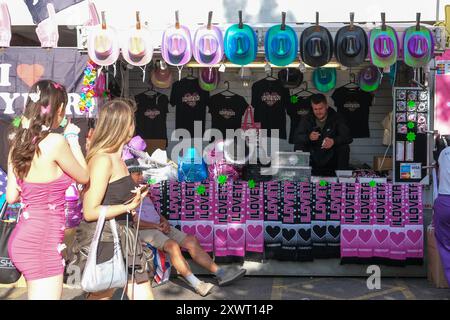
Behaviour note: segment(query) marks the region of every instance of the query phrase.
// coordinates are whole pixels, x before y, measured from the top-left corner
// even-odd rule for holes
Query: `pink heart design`
[[[362,239],[366,244],[369,241],[372,235],[372,231],[370,230],[359,230],[358,234],[359,234],[360,239]]]
[[[413,231],[412,230],[408,230],[407,233],[408,238],[414,243],[418,242],[422,236],[422,232],[421,230],[417,230]]]
[[[261,234],[262,230],[262,226],[258,225],[259,226],[249,225],[248,227],[248,231],[252,237],[254,239],[255,239]]]
[[[241,229],[230,228],[229,230],[229,234],[232,239],[236,242],[242,238],[244,231],[244,230],[240,228]]]
[[[198,233],[205,239],[210,235],[212,231],[212,227],[208,225],[204,226],[205,225],[199,225],[197,228]]]
[[[191,235],[195,235],[196,231],[196,226],[190,226],[192,227],[187,226],[183,226],[183,232],[185,232],[187,234]]]
[[[374,231],[375,237],[379,243],[380,243],[384,242],[387,237],[388,237],[389,233],[387,230],[376,230]]]
[[[19,65],[18,65],[16,70],[17,72],[17,76],[25,83],[30,87],[39,80],[40,80],[44,73],[44,68],[42,65],[36,64],[31,65],[25,64],[21,64]]]
[[[391,234],[391,238],[394,243],[398,246],[399,246],[401,242],[405,239],[405,233],[401,232],[400,233],[392,232]]]
[[[220,230],[216,230],[216,236],[219,240],[220,242],[225,243],[226,243],[227,237],[227,232],[226,230],[222,230],[218,229]]]
[[[346,240],[348,242],[352,242],[357,235],[357,231],[356,230],[352,230],[344,229],[342,232],[343,236]]]

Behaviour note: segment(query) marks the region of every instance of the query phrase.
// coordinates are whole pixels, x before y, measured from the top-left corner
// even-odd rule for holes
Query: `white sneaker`
[[[200,281],[196,288],[195,289],[196,293],[202,296],[203,297],[207,296],[210,293],[214,286],[213,284]]]

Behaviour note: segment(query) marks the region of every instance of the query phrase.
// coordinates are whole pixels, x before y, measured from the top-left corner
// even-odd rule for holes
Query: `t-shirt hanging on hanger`
[[[373,96],[371,93],[362,91],[360,88],[348,88],[344,86],[335,90],[331,97],[334,101],[337,110],[346,120],[351,132],[352,138],[363,138],[370,137],[369,124],[369,108],[372,104]]]
[[[244,97],[236,94],[231,96],[226,96],[220,93],[211,97],[209,101],[208,107],[212,117],[212,128],[218,129],[222,132],[223,138],[226,138],[226,129],[231,129],[235,130],[241,128],[242,118],[248,105]]]
[[[262,129],[279,129],[279,139],[286,139],[286,108],[289,103],[290,96],[289,89],[285,88],[280,80],[276,79],[276,80],[263,79],[254,83],[252,87],[252,103],[251,103],[255,110],[255,122],[261,122]],[[270,130],[268,130],[268,136],[270,136]]]
[[[164,94],[158,93],[151,95],[144,93],[142,93],[134,97],[137,104],[136,121],[136,133],[144,139],[167,139],[166,116],[168,112],[168,108],[169,98]]]
[[[294,103],[291,98],[290,102],[287,107],[287,113],[291,119],[291,123],[289,137],[289,143],[293,144],[293,138],[295,130],[300,122],[301,118],[309,114],[312,110],[311,105],[310,96],[298,96]]]
[[[208,105],[209,96],[209,92],[201,89],[197,78],[192,79],[190,78],[184,78],[179,81],[173,83],[170,98],[170,103],[172,106],[176,106],[176,129],[187,129],[190,133],[192,138],[194,138],[194,121],[202,121],[202,136],[205,129],[206,106]]]

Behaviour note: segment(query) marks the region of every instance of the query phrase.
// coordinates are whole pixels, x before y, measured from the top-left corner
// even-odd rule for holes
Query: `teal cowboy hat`
[[[246,65],[252,62],[256,59],[257,53],[257,49],[258,42],[256,33],[248,24],[243,24],[242,19],[242,11],[239,11],[239,23],[231,26],[227,29],[224,38],[224,48],[225,54],[229,61],[235,64],[240,65]]]
[[[296,33],[293,28],[285,24],[286,13],[284,11],[282,14],[282,24],[273,26],[267,31],[265,38],[265,51],[266,59],[272,64],[279,66],[284,66],[288,65],[294,61],[297,57],[298,51],[298,42]]]

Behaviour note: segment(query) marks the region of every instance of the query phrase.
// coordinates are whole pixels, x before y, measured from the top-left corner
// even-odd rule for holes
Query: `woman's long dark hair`
[[[29,95],[27,100],[23,116],[29,120],[29,128],[24,128],[24,118],[18,128],[14,128],[14,139],[11,144],[11,160],[15,174],[21,181],[26,177],[30,169],[32,160],[35,154],[40,155],[40,150],[38,145],[50,132],[51,128],[58,116],[59,109],[62,103],[64,112],[68,101],[68,97],[64,86],[50,80],[41,80],[34,84],[30,90],[30,94],[35,94],[40,91],[39,101],[34,97],[35,102]],[[45,130],[45,126],[50,130]]]

